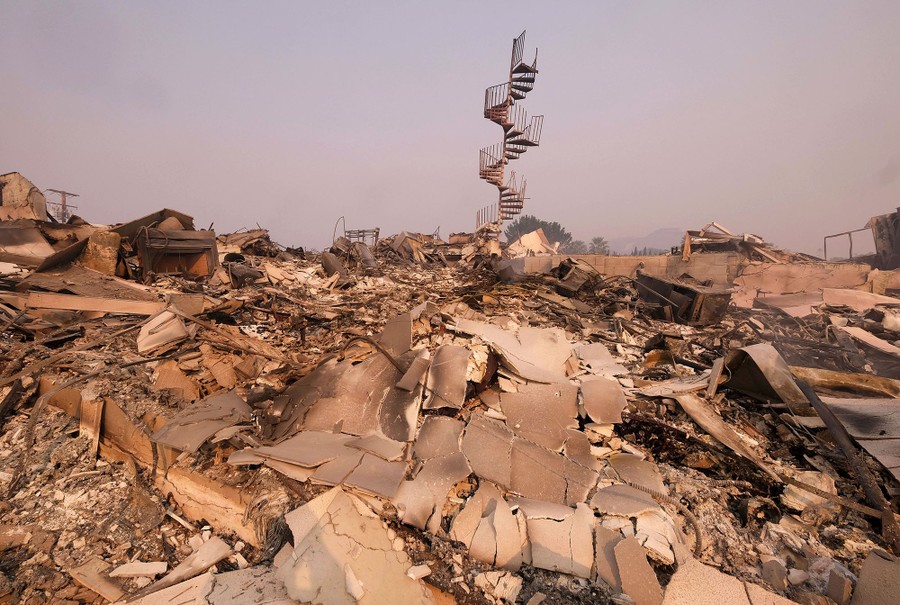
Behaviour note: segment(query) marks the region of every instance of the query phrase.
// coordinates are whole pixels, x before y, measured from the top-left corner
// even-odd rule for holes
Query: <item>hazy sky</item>
[[[47,2],[4,0],[0,38],[0,172],[20,171],[41,187],[79,192],[80,215],[93,222],[119,222],[168,206],[194,215],[198,224],[222,231],[261,225],[283,244],[316,247],[330,244],[335,219],[345,214],[349,228],[380,226],[385,235],[403,230],[454,232],[472,229],[477,208],[496,201],[496,190],[477,178],[478,148],[499,141],[500,128],[481,117],[484,88],[505,80],[512,38],[527,28],[527,54],[540,47],[537,85],[524,104],[531,114],[546,114],[542,144],[513,165],[528,181],[526,212],[563,223],[580,239],[642,235],[661,227],[700,227],[714,219],[734,230],[754,232],[787,247],[816,254],[825,234],[863,226],[868,218],[900,207],[900,1],[881,1],[515,2]]]

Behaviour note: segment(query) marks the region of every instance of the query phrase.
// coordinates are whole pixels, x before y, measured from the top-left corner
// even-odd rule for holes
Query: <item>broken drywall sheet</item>
[[[537,567],[569,574],[584,578],[590,578],[594,560],[594,514],[588,506],[580,503],[574,508],[525,498],[513,498],[509,501],[521,510],[525,517],[532,564]]]
[[[665,494],[667,493],[661,474],[656,464],[628,453],[619,453],[606,458],[609,463],[623,481],[630,484],[635,484],[658,493]]]
[[[429,368],[425,386],[426,392],[426,398],[423,407],[427,409],[435,409],[444,407],[461,408],[465,400],[467,386],[466,373],[469,356],[469,349],[460,346],[446,345],[438,348],[435,352]]]
[[[662,605],[751,605],[748,595],[743,582],[716,569],[691,558],[679,566],[666,588]]]
[[[389,462],[375,455],[365,453],[359,463],[344,480],[343,484],[369,494],[383,497],[390,500],[394,497],[406,473],[407,465],[405,461]]]
[[[255,567],[218,574],[214,576],[214,585],[206,598],[209,605],[296,605],[296,601],[290,598],[284,583],[277,575],[276,570],[268,567]]]
[[[194,402],[200,398],[200,387],[197,382],[187,376],[179,367],[177,362],[173,360],[166,360],[161,362],[154,370],[152,381],[153,389],[159,390],[169,391],[176,400],[183,400],[187,402]]]
[[[413,477],[402,482],[393,501],[398,510],[398,514],[405,523],[436,533],[439,529],[443,517],[442,513],[452,487],[469,476],[471,469],[467,460],[460,450],[460,439],[464,426],[461,421],[441,416],[428,416],[423,423],[413,449],[414,456],[418,463]]]
[[[208,572],[135,600],[127,601],[131,605],[296,605],[297,601],[290,598],[283,582],[277,575],[276,570],[268,567],[254,567],[246,569],[220,573]]]
[[[460,439],[465,425],[460,421],[452,418],[441,416],[428,416],[424,420],[416,438],[413,450],[415,457],[420,460],[428,460],[432,458],[453,454],[460,451]]]
[[[162,428],[152,435],[151,439],[155,442],[184,452],[196,452],[200,447],[204,443],[217,432],[222,429],[250,419],[251,409],[233,390],[223,393],[214,395],[191,405],[174,416]]]
[[[885,296],[860,290],[829,288],[822,288],[822,294],[823,300],[827,305],[837,307],[848,307],[859,313],[868,311],[878,306],[896,306],[900,305],[900,299],[893,297]]]
[[[329,432],[328,431],[302,431],[290,438],[274,446],[263,446],[252,450],[256,455],[274,459],[308,468],[317,467],[345,453],[345,445],[352,440],[353,436]]]
[[[661,605],[663,598],[663,591],[652,568],[649,563],[644,549],[636,538],[626,538],[614,546],[617,567],[619,571],[622,589],[624,593],[630,597],[636,605]]]
[[[111,580],[109,575],[110,565],[94,555],[81,565],[70,570],[70,574],[75,581],[110,601],[116,601],[126,594],[116,581]]]
[[[623,484],[615,484],[598,490],[589,504],[603,516],[601,524],[610,529],[627,528],[628,534],[635,536],[654,558],[664,564],[670,565],[675,562],[675,546],[684,542],[683,538],[674,521],[647,493]],[[613,541],[605,534],[596,536],[607,546]],[[645,482],[654,483],[642,467],[640,474]],[[612,566],[607,564],[605,573],[613,580]]]
[[[406,372],[396,385],[400,389],[409,392],[413,391],[416,387],[422,384],[422,380],[429,368],[431,361],[431,357],[430,353],[426,348],[419,352]]]
[[[398,386],[406,376],[406,373],[393,388],[387,390],[378,412],[378,431],[386,437],[396,441],[403,441],[408,442],[413,440],[417,429],[419,416],[422,390],[424,387],[417,383],[411,385],[407,390]],[[413,358],[415,353],[409,352],[398,358],[398,362],[402,365],[409,364],[410,369],[420,357]],[[425,370],[429,365],[431,360],[425,359]]]
[[[554,451],[562,450],[570,429],[578,429],[577,387],[567,384],[554,384],[548,385],[530,384],[523,385],[517,393],[501,393],[500,398],[500,406],[510,429],[518,435]]]
[[[857,585],[852,598],[850,605],[881,605],[896,602],[896,598],[900,591],[900,560],[886,552],[876,548],[867,557],[863,564]]]
[[[360,464],[365,454],[363,451],[355,450],[350,448],[346,448],[337,457],[324,463],[313,471],[309,471],[306,475],[312,482],[332,486],[340,485]],[[270,460],[267,465],[281,472],[285,472],[277,466],[273,466]],[[301,472],[298,476],[305,476]]]
[[[615,359],[603,343],[594,343],[590,344],[582,344],[575,347],[575,352],[583,364],[590,369],[591,373],[602,376],[621,376],[628,375],[628,370],[620,362]]]
[[[379,604],[384,603],[411,604],[434,603],[431,593],[420,580],[414,580],[405,573],[413,565],[404,551],[402,540],[390,534],[387,525],[372,512],[364,502],[337,487],[285,515],[285,520],[292,532],[295,546],[288,561],[278,570],[278,576],[283,580],[289,597],[304,603],[327,605]]]
[[[491,345],[509,368],[518,375],[528,380],[545,383],[566,382],[566,364],[572,355],[572,347],[565,337],[565,333],[559,328],[538,328],[527,326],[520,326],[516,332],[506,330],[495,324],[459,318],[455,318],[455,322],[457,331],[480,337]]]
[[[604,378],[595,378],[583,382],[580,387],[585,411],[594,422],[602,424],[622,423],[622,412],[628,404],[624,392],[617,381]]]
[[[391,354],[397,356],[401,355],[409,351],[412,345],[412,318],[410,313],[404,313],[388,321],[385,326],[379,338],[379,343]]]
[[[454,519],[450,529],[450,537],[468,546],[470,556],[476,559],[506,570],[517,571],[523,562],[522,541],[519,529],[519,524],[509,506],[498,489],[489,482],[483,481],[476,492],[469,500],[463,509]]]
[[[511,454],[514,435],[502,422],[488,418],[484,414],[476,413],[471,416],[462,437],[461,442],[462,451],[475,474],[498,485],[508,488],[510,484],[511,472]]]
[[[621,533],[607,528],[597,523],[594,528],[594,546],[595,552],[594,569],[595,579],[600,579],[612,588],[616,592],[621,592],[621,580],[615,556],[615,546],[624,539]]]
[[[137,349],[139,353],[144,354],[176,343],[190,337],[191,334],[180,317],[169,311],[163,311],[142,327],[137,338]]]
[[[349,435],[319,431],[302,431],[280,444],[236,451],[229,458],[229,463],[237,465],[246,464],[258,464],[260,460],[275,470],[301,481],[310,480],[317,483],[329,485],[346,485],[366,493],[390,499],[394,497],[407,469],[405,454],[405,444],[391,441],[379,436],[371,435],[360,439]]]
[[[184,581],[168,587],[157,590],[145,596],[136,598],[133,594],[127,604],[132,605],[209,605],[208,596],[212,591],[217,577],[211,572],[207,572],[192,579]],[[126,603],[122,601],[114,605],[118,605]]]
[[[489,601],[498,605],[505,603],[511,604],[516,602],[519,594],[521,591],[523,582],[522,578],[507,571],[484,571],[475,576],[474,585],[482,590],[485,596]]]
[[[138,592],[132,598],[144,597],[158,591],[178,584],[201,574],[217,563],[233,554],[231,547],[218,536],[212,536],[163,578]]]
[[[397,389],[395,385],[403,374],[381,353],[370,355],[358,363],[330,361],[316,369],[310,376],[322,372],[322,381],[315,381],[315,391],[307,398],[301,396],[301,400],[309,406],[302,423],[304,429],[328,431],[338,426],[343,433],[362,436],[381,431],[391,438],[397,437],[382,429],[396,417],[408,417],[407,408],[416,408],[416,394]],[[382,414],[388,414],[391,418],[383,419]],[[289,395],[293,401],[295,396],[292,391]],[[395,403],[387,405],[395,397]]]
[[[591,508],[604,515],[611,515],[631,518],[647,512],[662,510],[660,506],[655,502],[651,496],[639,490],[623,484],[616,484],[600,489],[595,493],[590,502]]]
[[[449,493],[452,487],[469,476],[471,469],[465,457],[459,451],[452,454],[434,457],[423,462],[420,469],[411,480],[406,480],[401,483],[393,500],[401,520],[410,525],[436,533],[439,529],[443,518],[442,512],[447,502]]]
[[[482,414],[473,414],[462,438],[462,450],[475,474],[523,497],[568,505],[583,502],[598,480],[596,471],[526,439],[517,437],[504,423],[488,418]]]
[[[371,434],[366,436],[349,440],[346,444],[347,447],[358,449],[374,454],[386,461],[398,461],[404,458],[407,444],[405,442],[395,441],[376,434]]]
[[[565,461],[564,457],[527,440],[516,438],[513,442],[511,452],[511,470],[509,490],[523,497],[561,504],[567,504],[566,497],[566,488]]]

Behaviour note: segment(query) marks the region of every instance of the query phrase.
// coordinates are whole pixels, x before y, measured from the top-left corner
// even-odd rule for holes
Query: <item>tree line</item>
[[[609,254],[609,244],[603,236],[594,236],[589,243],[582,240],[575,240],[570,232],[559,223],[555,221],[548,221],[540,219],[532,215],[522,215],[515,220],[509,223],[504,232],[508,242],[512,242],[520,238],[521,236],[541,228],[548,240],[552,243],[559,242],[559,251],[568,254]]]

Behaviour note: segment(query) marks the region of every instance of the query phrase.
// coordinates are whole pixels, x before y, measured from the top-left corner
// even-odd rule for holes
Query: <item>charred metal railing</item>
[[[517,184],[515,174],[511,170],[509,178],[505,178],[505,167],[510,161],[519,159],[529,148],[539,146],[543,122],[543,115],[529,117],[526,111],[517,102],[522,100],[533,90],[537,73],[537,49],[530,65],[524,62],[525,31],[513,41],[509,73],[507,82],[489,87],[485,90],[484,117],[502,127],[504,132],[501,142],[481,149],[479,156],[479,177],[498,188],[499,202],[480,209],[476,214],[476,231],[494,223],[498,234],[503,222],[520,214],[524,206],[526,182],[524,178]]]

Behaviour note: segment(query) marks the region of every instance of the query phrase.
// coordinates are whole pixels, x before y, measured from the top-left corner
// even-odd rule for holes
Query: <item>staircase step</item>
[[[524,63],[520,63],[514,67],[512,71],[513,74],[537,74],[538,70],[531,66]]]

